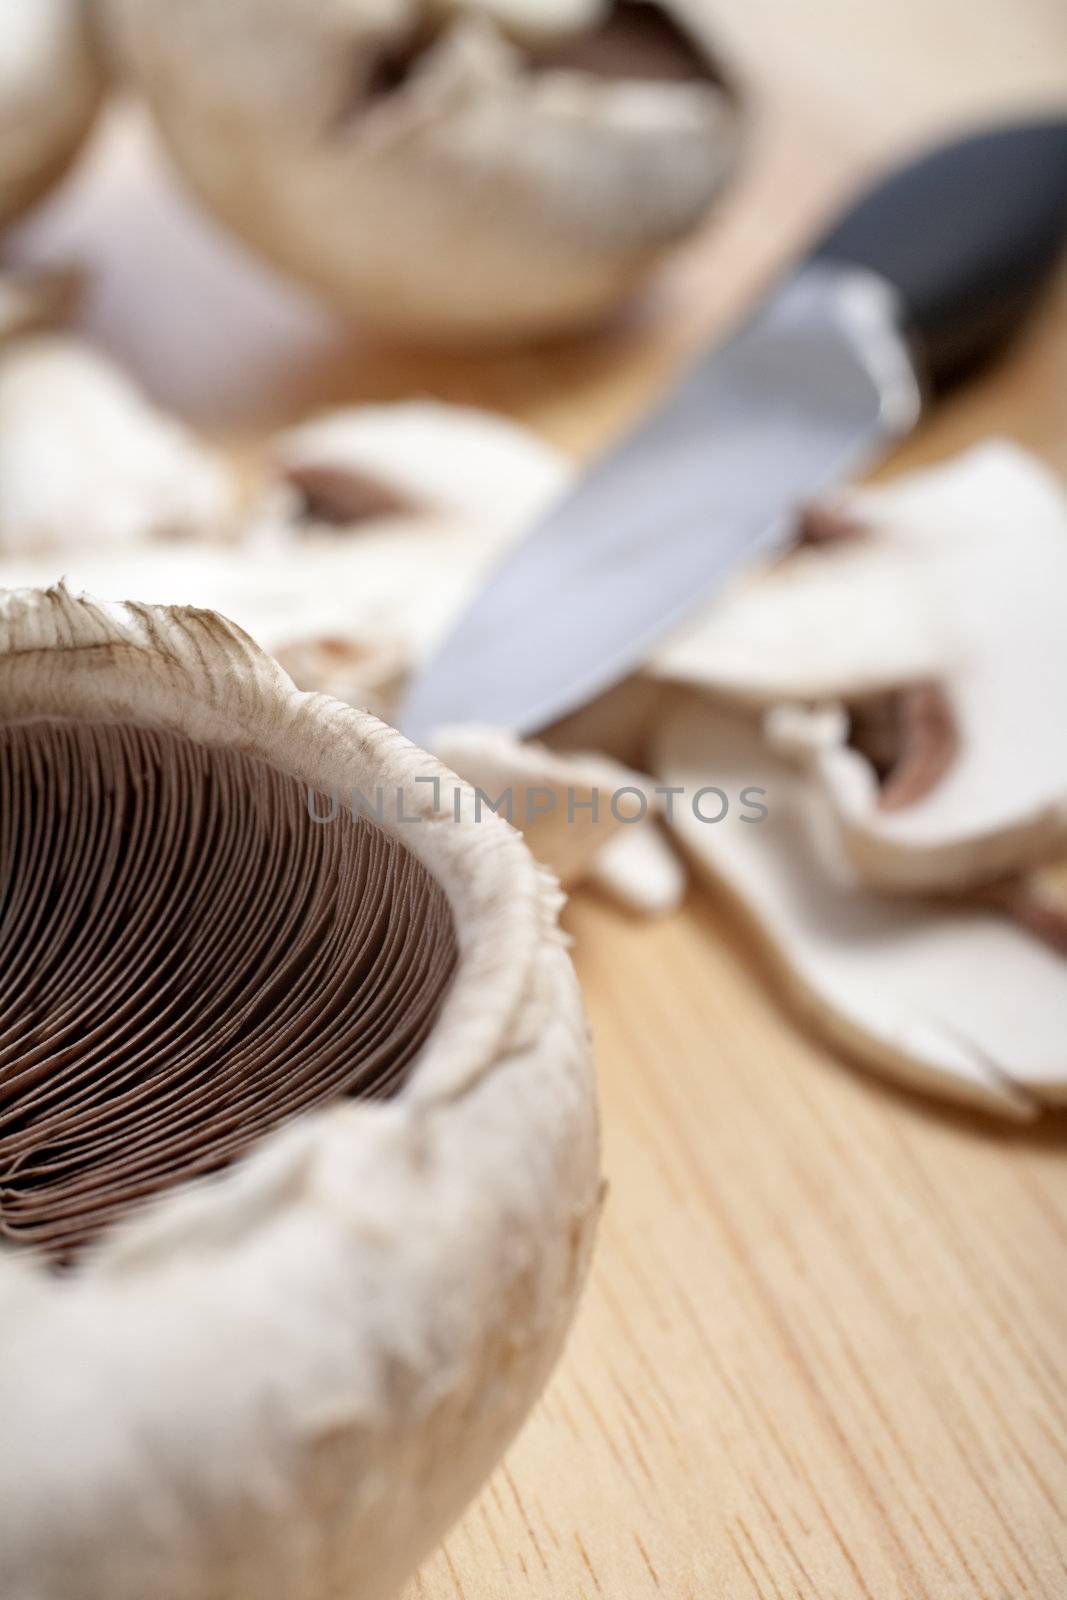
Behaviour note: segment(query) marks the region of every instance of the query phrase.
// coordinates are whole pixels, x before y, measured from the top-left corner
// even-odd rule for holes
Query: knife
[[[787,543],[799,504],[868,465],[915,426],[926,404],[1006,343],[1055,267],[1067,229],[1067,119],[1047,119],[987,130],[944,145],[885,177],[850,209],[731,339],[702,357],[637,431],[609,451],[501,562],[449,636],[415,678],[397,721],[414,742],[431,746],[435,727],[472,720],[529,735],[594,697],[639,664],[657,643],[708,601],[737,566]]]

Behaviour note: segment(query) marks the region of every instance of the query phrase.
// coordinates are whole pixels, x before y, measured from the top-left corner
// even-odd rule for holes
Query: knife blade
[[[603,691],[642,661],[654,646],[708,600],[737,566],[786,543],[799,504],[870,464],[915,425],[926,402],[1006,342],[1054,268],[1067,228],[1067,120],[1054,119],[986,131],[949,144],[890,174],[857,203],[731,339],[700,360],[636,431],[597,462],[558,505],[508,553],[410,688],[397,721],[413,742],[432,745],[434,728],[471,720],[531,734]]]

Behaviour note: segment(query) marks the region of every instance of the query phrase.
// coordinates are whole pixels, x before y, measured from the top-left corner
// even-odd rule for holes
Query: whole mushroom
[[[673,0],[245,0],[107,0],[117,45],[181,172],[215,212],[267,258],[331,296],[339,306],[391,332],[436,339],[515,340],[566,331],[600,319],[627,295],[661,252],[699,225],[734,162],[738,122],[735,96],[724,86],[701,28],[683,20]]]
[[[35,201],[66,169],[91,124],[102,92],[105,73],[94,45],[87,0],[0,0],[0,225],[7,222]]]
[[[95,603],[61,588],[0,595],[0,854],[9,888],[0,925],[6,1016],[0,1063],[0,1590],[7,1600],[139,1600],[163,1592],[189,1600],[383,1600],[398,1589],[480,1485],[539,1392],[561,1346],[584,1278],[600,1201],[597,1122],[588,1033],[558,917],[560,892],[501,818],[473,816],[469,789],[375,718],[320,695],[303,694],[236,626],[205,610]]]

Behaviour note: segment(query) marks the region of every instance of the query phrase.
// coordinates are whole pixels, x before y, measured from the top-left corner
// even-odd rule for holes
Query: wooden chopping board
[[[1067,1593],[1067,1116],[1026,1131],[999,1127],[900,1095],[853,1071],[796,1032],[727,914],[701,890],[678,915],[656,925],[631,921],[591,897],[577,896],[567,914],[596,1039],[611,1190],[591,1285],[571,1345],[545,1399],[500,1470],[405,1599],[438,1600],[1062,1600]],[[888,153],[955,123],[1014,110],[1067,106],[1067,4],[1047,0],[702,0],[705,13],[748,83],[753,115],[749,164],[723,219],[663,277],[651,304],[620,330],[574,346],[503,359],[402,355],[370,349],[298,294],[282,291],[180,202],[132,169],[103,197],[84,174],[22,235],[24,255],[76,252],[97,268],[86,324],[138,370],[151,389],[242,447],[313,405],[424,393],[508,410],[582,454],[633,416],[704,333],[726,324],[852,183]],[[1042,451],[1067,477],[1067,276],[1011,358],[940,412],[890,470],[934,459],[994,430]],[[120,112],[89,159],[111,169],[127,158],[129,116]]]

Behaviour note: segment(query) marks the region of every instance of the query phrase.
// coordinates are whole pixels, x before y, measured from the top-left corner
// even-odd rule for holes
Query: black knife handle
[[[936,149],[887,176],[852,207],[815,249],[815,258],[849,262],[875,270],[898,290],[925,379],[934,390],[944,388],[1001,346],[1020,323],[1055,266],[1067,235],[1067,119],[1049,119],[983,131]]]

